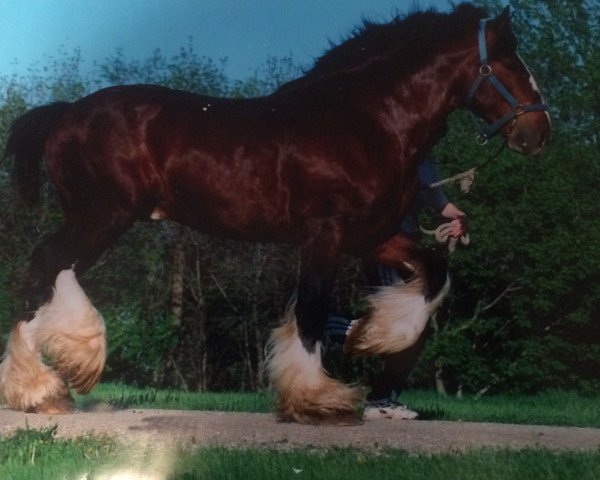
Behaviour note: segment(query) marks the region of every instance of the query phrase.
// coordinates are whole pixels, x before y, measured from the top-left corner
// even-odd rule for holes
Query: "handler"
[[[402,351],[383,355],[383,371],[372,381],[372,388],[367,398],[364,414],[365,418],[416,419],[418,414],[397,402],[399,393],[407,386],[408,379],[424,347],[427,334],[425,330],[414,345]],[[419,238],[419,214],[424,207],[431,207],[443,217],[451,220],[449,236],[459,238],[467,234],[467,216],[448,199],[441,186],[430,188],[431,185],[439,181],[437,171],[431,159],[427,158],[419,163],[418,172],[420,187],[409,214],[401,220],[398,231],[416,240]],[[355,321],[336,316],[330,316],[327,321],[325,337],[326,350],[336,344],[343,344]],[[406,273],[392,267],[381,265],[376,265],[366,273],[371,285],[386,286],[407,280]]]

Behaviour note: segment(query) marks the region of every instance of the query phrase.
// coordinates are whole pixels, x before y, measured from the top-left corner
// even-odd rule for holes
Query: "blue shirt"
[[[421,210],[426,207],[430,207],[439,212],[449,203],[450,203],[441,186],[430,188],[430,185],[439,181],[438,173],[431,159],[427,157],[418,164],[418,172],[419,190],[408,214],[400,221],[399,231],[410,234],[415,234],[419,232],[419,224],[418,217]]]

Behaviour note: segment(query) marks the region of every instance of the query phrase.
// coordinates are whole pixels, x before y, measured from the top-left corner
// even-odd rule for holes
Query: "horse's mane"
[[[329,50],[316,60],[313,66],[301,77],[281,86],[279,90],[287,90],[335,73],[359,70],[381,59],[385,59],[392,52],[399,58],[406,58],[405,67],[409,71],[414,65],[410,62],[418,59],[419,63],[428,60],[428,56],[433,54],[435,45],[445,44],[460,36],[486,14],[484,10],[467,3],[461,3],[450,13],[440,13],[433,9],[425,11],[417,11],[405,16],[398,15],[387,23],[379,23],[363,20],[363,25],[354,29],[350,36],[337,45],[333,45]]]

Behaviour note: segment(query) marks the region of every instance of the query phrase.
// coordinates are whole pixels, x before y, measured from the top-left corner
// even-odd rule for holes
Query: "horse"
[[[366,297],[370,308],[350,337],[349,352],[368,355],[396,352],[413,345],[448,290],[447,266],[429,258],[414,241],[394,234],[398,221],[406,214],[417,191],[417,163],[447,131],[447,117],[457,108],[466,108],[488,123],[479,139],[501,134],[510,148],[528,156],[540,155],[549,139],[550,117],[530,72],[517,53],[508,8],[493,19],[471,4],[461,4],[448,13],[417,12],[379,24],[365,22],[353,35],[324,54],[309,71],[269,95],[247,99],[216,98],[150,85],[113,86],[70,103],[60,102],[34,108],[13,122],[4,153],[14,159],[13,176],[21,197],[33,203],[39,194],[42,157],[64,212],[64,224],[35,247],[24,283],[24,306],[11,333],[0,368],[0,393],[11,408],[36,413],[66,413],[74,410],[70,389],[86,394],[98,383],[106,358],[105,328],[102,318],[76,280],[136,221],[173,221],[207,233],[254,242],[283,242],[299,246],[301,263],[296,295],[280,326],[274,330],[269,343],[268,373],[278,394],[277,415],[280,420],[304,423],[339,423],[360,419],[361,390],[328,376],[321,363],[321,345],[336,266],[343,253],[414,271],[412,281],[382,288]]]

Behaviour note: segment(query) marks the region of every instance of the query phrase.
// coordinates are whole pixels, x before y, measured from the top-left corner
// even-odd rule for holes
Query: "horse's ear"
[[[508,5],[498,16],[489,22],[490,30],[494,32],[493,38],[496,38],[488,45],[490,54],[495,51],[499,51],[499,49],[505,49],[514,50],[517,44],[516,39],[513,33],[511,22],[511,15],[510,8]]]
[[[503,10],[492,22],[495,27],[497,32],[501,33],[502,32],[512,32],[511,23],[511,17],[510,6],[507,5]]]

